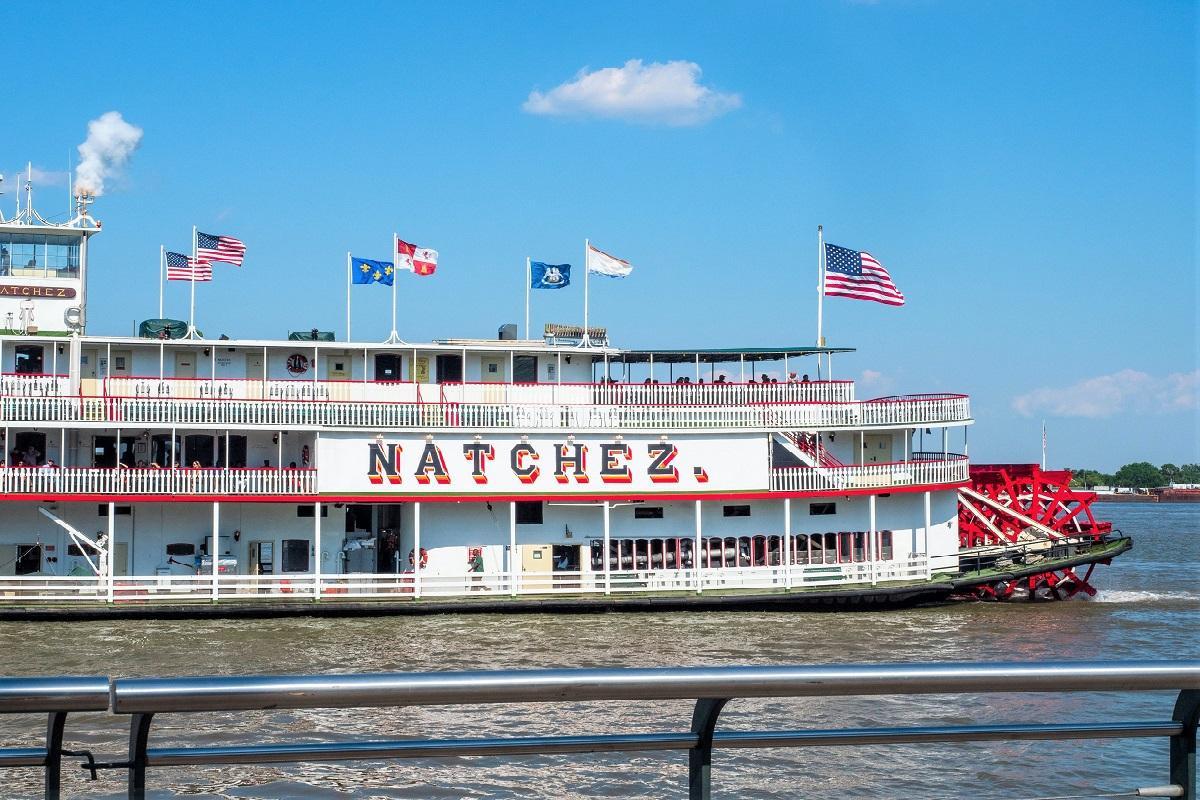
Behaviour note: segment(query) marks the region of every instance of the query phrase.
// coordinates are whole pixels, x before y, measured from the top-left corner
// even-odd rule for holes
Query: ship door
[[[865,464],[876,463],[887,463],[893,460],[891,452],[892,438],[890,434],[864,434],[862,440],[863,450],[861,463]]]
[[[132,355],[131,351],[114,350],[112,353],[112,363],[110,366],[110,375],[113,377],[129,377],[132,373]]]
[[[274,573],[274,562],[273,553],[274,545],[273,541],[251,541],[249,545],[249,560],[250,574],[257,575],[270,575]]]
[[[436,357],[436,379],[438,383],[461,383],[463,379],[463,361],[461,355],[453,354],[441,354]]]
[[[174,377],[181,379],[191,379],[196,377],[196,355],[192,352],[175,352],[175,366]]]
[[[264,377],[263,366],[264,364],[262,352],[247,352],[245,357],[246,371],[245,377],[249,380],[261,381]]]
[[[553,545],[521,545],[521,554],[522,574],[533,574],[550,573],[553,569]]]
[[[214,466],[215,449],[214,444],[214,437],[210,435],[199,434],[184,436],[184,454],[181,464],[190,467],[197,461],[201,467],[210,467]]]
[[[326,379],[333,381],[345,381],[351,379],[351,366],[350,357],[343,355],[331,355],[326,357]]]
[[[123,436],[118,444],[117,437],[108,435],[98,435],[93,437],[92,464],[96,467],[105,467],[110,468],[117,467],[119,463],[131,467],[136,466],[136,457],[134,451],[137,440]]]
[[[25,431],[16,433],[13,437],[13,450],[11,454],[13,465],[38,466],[45,463],[46,455],[46,434],[40,432]]]
[[[375,355],[375,381],[401,381],[401,357],[393,353],[379,353]]]
[[[580,569],[580,561],[581,545],[552,545],[552,572],[557,573],[578,573]],[[579,587],[579,582],[577,576],[565,576],[554,581],[554,587]]]
[[[481,380],[485,383],[501,383],[505,382],[505,375],[504,362],[508,359],[503,359],[496,357],[484,357],[481,362]]]

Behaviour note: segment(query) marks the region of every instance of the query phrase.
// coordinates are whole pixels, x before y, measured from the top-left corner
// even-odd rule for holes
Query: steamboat
[[[1051,599],[1091,592],[1090,571],[1131,544],[1091,515],[1090,496],[1069,489],[1069,474],[1025,465],[972,466],[968,460],[969,398],[959,393],[860,398],[854,381],[835,378],[835,359],[851,349],[807,345],[632,350],[615,346],[601,327],[546,325],[541,338],[517,337],[514,325],[500,326],[497,338],[375,343],[340,341],[314,330],[277,340],[207,339],[168,320],[149,320],[136,337],[87,334],[88,244],[102,230],[82,196],[69,223],[50,223],[36,213],[27,183],[24,207],[0,222],[0,615],[10,618],[199,615],[339,614],[700,608],[854,608],[937,602],[952,598]]]

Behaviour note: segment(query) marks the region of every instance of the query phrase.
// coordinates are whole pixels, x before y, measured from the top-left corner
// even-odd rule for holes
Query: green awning
[[[789,347],[706,348],[692,349],[663,349],[622,351],[609,356],[609,361],[632,363],[648,363],[652,358],[655,363],[694,363],[698,360],[704,364],[720,363],[774,361],[800,356],[854,352],[855,348],[839,348],[808,346]],[[593,362],[599,362],[605,360],[603,354],[593,354]]]

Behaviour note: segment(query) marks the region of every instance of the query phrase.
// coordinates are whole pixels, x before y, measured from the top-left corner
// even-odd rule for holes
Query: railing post
[[[153,714],[146,714],[138,713],[131,717],[128,758],[128,800],[144,800],[146,788],[146,755],[148,740]]]
[[[56,800],[60,797],[61,787],[61,767],[63,735],[67,712],[53,712],[48,715],[48,719],[46,743],[46,757],[44,771],[44,791],[46,800]]]
[[[711,796],[711,765],[713,738],[716,724],[720,713],[729,699],[715,699],[706,698],[698,700],[695,707],[692,720],[691,730],[697,737],[697,741],[689,751],[689,800],[708,800]]]
[[[1200,690],[1193,689],[1181,691],[1174,708],[1173,719],[1181,723],[1183,728],[1180,733],[1171,737],[1169,745],[1170,759],[1170,782],[1181,787],[1183,800],[1198,800],[1197,787],[1197,728],[1200,723]]]

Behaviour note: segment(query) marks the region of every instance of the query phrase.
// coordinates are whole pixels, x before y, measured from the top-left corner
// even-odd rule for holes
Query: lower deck
[[[957,524],[954,492],[936,491],[801,500],[580,502],[407,502],[375,505],[251,503],[5,503],[0,528],[0,605],[19,603],[132,604],[317,599],[414,600],[429,598],[600,596],[818,590],[917,582],[957,568]]]

